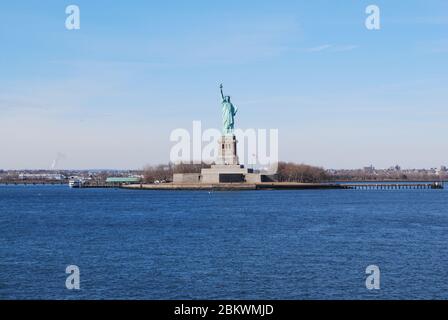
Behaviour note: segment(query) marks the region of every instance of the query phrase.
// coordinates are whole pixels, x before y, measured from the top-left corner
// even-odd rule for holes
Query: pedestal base
[[[222,165],[239,165],[239,160],[237,154],[237,140],[235,134],[230,136],[222,136],[219,142],[219,147],[218,156],[215,164]]]
[[[261,182],[261,176],[257,173],[253,173],[253,169],[248,169],[241,165],[212,165],[211,169],[201,169],[201,183],[242,183],[246,182],[253,183]]]

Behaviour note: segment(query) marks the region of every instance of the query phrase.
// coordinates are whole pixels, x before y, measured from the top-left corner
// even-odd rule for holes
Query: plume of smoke
[[[55,159],[53,160],[51,165],[50,168],[52,170],[58,169],[57,168],[60,161],[66,158],[66,155],[60,152],[58,152]]]

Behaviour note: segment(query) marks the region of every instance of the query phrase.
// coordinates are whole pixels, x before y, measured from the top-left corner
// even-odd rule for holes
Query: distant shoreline
[[[312,185],[317,186],[321,185],[326,186],[326,185],[347,184],[358,184],[367,183],[371,184],[392,183],[400,183],[404,184],[406,183],[410,184],[415,183],[432,183],[437,182],[448,183],[448,180],[443,179],[441,180],[432,179],[410,180],[405,180],[383,179],[381,180],[339,180],[319,182],[314,183],[294,182],[295,181],[287,182],[276,182],[276,184],[287,184],[308,185]],[[44,181],[20,180],[0,181],[0,185],[68,185],[69,180],[59,181]],[[153,185],[155,186],[168,185],[172,185],[172,183],[160,184],[156,184],[142,183],[142,185],[149,186]],[[111,187],[118,187],[118,185],[111,185]],[[139,183],[134,185],[140,185]]]

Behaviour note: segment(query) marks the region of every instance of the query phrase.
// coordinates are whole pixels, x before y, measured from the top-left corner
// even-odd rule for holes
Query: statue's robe
[[[225,134],[229,134],[233,133],[234,125],[234,116],[236,115],[237,109],[231,102],[223,101],[222,104],[222,108],[223,128],[223,133]]]

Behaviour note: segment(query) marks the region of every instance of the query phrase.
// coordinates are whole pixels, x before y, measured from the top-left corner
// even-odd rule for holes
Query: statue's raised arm
[[[223,87],[222,83],[221,85],[220,83],[220,93],[221,91],[222,100],[224,100]]]

